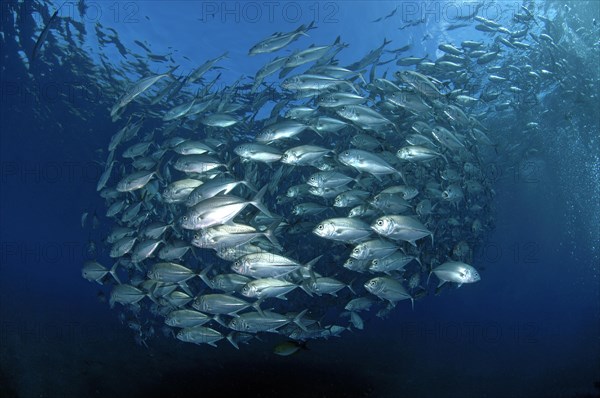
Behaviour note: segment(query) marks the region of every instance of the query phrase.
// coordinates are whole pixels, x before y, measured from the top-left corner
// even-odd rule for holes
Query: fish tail
[[[308,310],[309,309],[305,309],[297,315],[293,320],[293,324],[294,323],[302,329],[303,331],[308,332],[307,328],[303,325],[301,321],[303,316],[305,315]]]
[[[239,350],[239,346],[238,345],[235,341],[233,337],[234,332],[230,332],[226,337],[226,338],[233,346],[235,348]]]
[[[223,320],[221,319],[219,314],[216,314],[212,319],[220,325],[224,327],[228,327],[227,326]]]
[[[261,303],[263,302],[265,298],[264,297],[259,299],[252,304],[252,306],[259,314],[264,316],[264,314],[261,308],[260,307]]]
[[[311,272],[311,276],[313,275],[312,266],[318,262],[323,255],[320,255],[310,261],[306,264],[304,266]]]
[[[272,223],[264,233],[264,236],[274,245],[278,247],[282,247],[281,246],[275,234],[275,232],[281,221],[281,220],[278,219]]]
[[[355,277],[350,283],[346,285],[349,290],[355,295],[357,295],[352,286],[352,285],[356,279]]]
[[[166,75],[170,76],[175,79],[176,79],[175,76],[172,75],[173,72],[179,68],[179,65],[176,65],[167,72],[166,71]]]
[[[272,214],[265,206],[261,201],[268,187],[268,183],[257,193],[250,203],[259,210],[263,213],[268,216],[272,216]]]
[[[117,268],[120,263],[120,261],[117,261],[113,266],[109,272],[109,273],[115,280],[120,286],[121,282],[118,277],[116,273]]]
[[[208,278],[208,273],[210,269],[211,269],[213,265],[211,264],[204,268],[198,275],[201,280],[210,288],[212,288],[212,284],[210,280]]]

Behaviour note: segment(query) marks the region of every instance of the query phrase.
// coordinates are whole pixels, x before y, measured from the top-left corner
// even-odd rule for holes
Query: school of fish
[[[352,48],[340,36],[327,43],[311,43],[294,52],[280,51],[294,41],[307,41],[316,24],[304,24],[288,32],[277,32],[249,48],[248,56],[265,58],[264,66],[253,76],[225,85],[216,71],[228,52],[207,61],[186,75],[177,75],[177,66],[130,83],[115,100],[109,115],[118,126],[111,138],[97,190],[106,203],[108,259],[85,262],[82,277],[110,287],[109,304],[123,311],[123,318],[142,340],[159,330],[184,342],[214,345],[225,339],[236,348],[264,333],[275,333],[291,343],[278,348],[281,356],[298,350],[307,340],[334,337],[348,330],[362,329],[373,314],[384,319],[392,310],[419,311],[418,300],[449,287],[478,282],[483,264],[474,264],[474,254],[494,226],[492,166],[498,155],[498,132],[487,128],[485,110],[509,113],[527,105],[541,87],[555,87],[562,62],[553,56],[562,50],[551,20],[523,7],[508,27],[473,14],[475,29],[486,33],[489,40],[439,44],[440,58],[400,56],[412,46],[392,50],[387,38],[353,64],[341,66],[335,56]],[[524,64],[514,61],[525,54],[536,61]],[[485,82],[474,91],[472,82]],[[522,129],[536,129],[532,121]]]

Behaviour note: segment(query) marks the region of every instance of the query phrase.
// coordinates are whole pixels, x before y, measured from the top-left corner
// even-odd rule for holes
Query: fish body
[[[442,264],[432,269],[431,273],[435,274],[438,277],[439,281],[438,287],[447,282],[457,283],[459,287],[465,283],[472,283],[477,282],[482,279],[476,269],[470,265],[460,262],[451,261]]]

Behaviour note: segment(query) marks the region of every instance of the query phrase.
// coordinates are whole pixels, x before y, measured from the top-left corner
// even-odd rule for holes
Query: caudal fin
[[[210,288],[212,289],[213,288],[212,283],[208,277],[208,273],[209,271],[212,267],[212,265],[209,265],[203,269],[198,275],[201,280]]]
[[[274,245],[277,247],[282,247],[277,239],[276,235],[275,237],[275,232],[278,227],[280,224],[281,220],[278,219],[272,223],[264,233],[265,237]]]
[[[302,318],[306,313],[308,310],[309,309],[305,309],[294,318],[293,322],[303,330],[303,331],[308,332],[307,328],[306,328],[302,322]]]
[[[262,202],[262,199],[268,187],[268,184],[264,186],[261,189],[249,203],[251,204],[264,214],[270,217],[274,217],[274,216],[265,206]]]
[[[117,268],[120,263],[120,261],[116,261],[109,272],[109,273],[115,280],[120,286],[121,282],[118,277],[116,273]]]

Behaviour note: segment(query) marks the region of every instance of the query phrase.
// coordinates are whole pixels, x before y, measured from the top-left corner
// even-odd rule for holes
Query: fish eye
[[[372,262],[373,265],[377,265],[378,263],[378,259],[374,259]]]
[[[324,228],[323,224],[320,224],[318,227],[319,230],[322,230]]]
[[[384,223],[383,220],[378,220],[377,223],[378,226],[383,226]]]
[[[188,221],[188,217],[187,216],[183,216],[182,219],[184,221]]]

